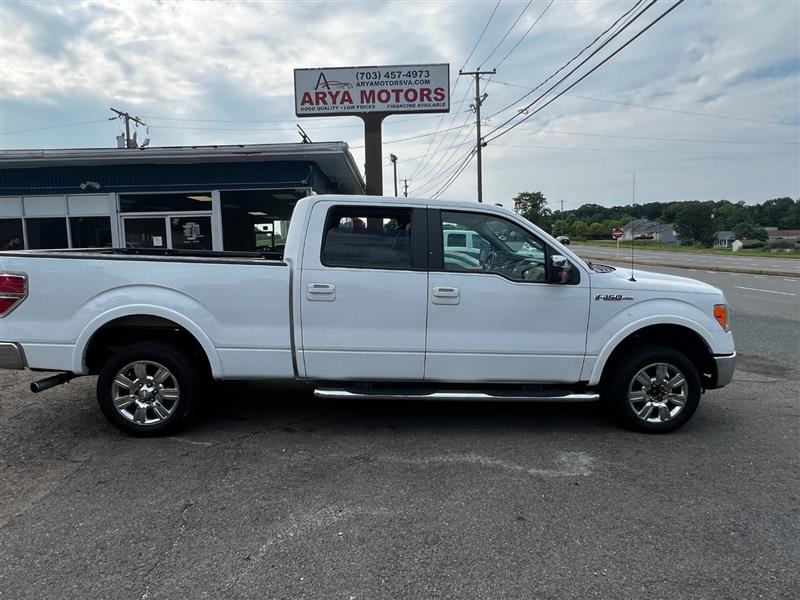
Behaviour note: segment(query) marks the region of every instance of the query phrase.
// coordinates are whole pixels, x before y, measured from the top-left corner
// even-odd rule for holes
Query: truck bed
[[[290,378],[294,375],[290,323],[290,292],[291,270],[285,262],[267,257],[264,253],[123,249],[75,249],[0,253],[0,270],[10,273],[26,273],[28,278],[28,297],[8,318],[0,319],[0,339],[12,339],[22,344],[29,367],[69,371],[82,374],[87,372],[82,349],[99,329],[131,315],[144,315],[174,323],[191,333],[206,350],[214,376],[218,378]]]

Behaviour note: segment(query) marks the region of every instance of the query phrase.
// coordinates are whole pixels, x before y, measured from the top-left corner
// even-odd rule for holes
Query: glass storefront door
[[[169,217],[171,229],[171,247],[177,249],[212,250],[211,217],[207,216],[182,216],[178,217]]]

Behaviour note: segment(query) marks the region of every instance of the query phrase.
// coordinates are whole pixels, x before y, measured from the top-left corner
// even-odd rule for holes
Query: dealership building
[[[0,150],[0,250],[62,248],[109,247],[257,251],[282,245],[295,202],[306,195],[327,193],[364,194],[364,180],[345,142],[313,143],[178,147],[29,150]]]

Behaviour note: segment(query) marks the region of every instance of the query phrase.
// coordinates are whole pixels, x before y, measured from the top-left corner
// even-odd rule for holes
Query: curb
[[[682,269],[691,269],[699,271],[711,271],[733,273],[751,274],[786,277],[800,278],[800,272],[766,270],[762,269],[742,267],[739,268],[716,266],[678,265],[651,259],[644,259],[640,260],[636,258],[633,265],[661,266]],[[590,254],[584,254],[576,252],[581,258],[596,261],[609,261],[609,257],[605,256],[594,256]],[[624,260],[611,259],[617,265],[624,265]]]

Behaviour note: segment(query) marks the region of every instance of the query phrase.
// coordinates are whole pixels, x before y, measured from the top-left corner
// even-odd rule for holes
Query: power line
[[[471,88],[468,86],[465,91],[464,95],[459,103],[457,111],[453,111],[452,117],[447,127],[451,129],[460,113],[460,110],[467,98]],[[422,167],[419,173],[413,172],[411,177],[418,176],[426,176],[426,173],[430,173],[437,166],[432,164],[424,164],[422,163],[418,166]],[[448,136],[446,135],[439,138],[439,142],[433,152],[433,155],[437,153]],[[469,121],[469,112],[461,126],[464,128]],[[459,134],[454,134],[456,140],[459,138]]]
[[[435,130],[434,132],[430,132],[413,136],[384,141],[381,143],[385,144],[400,143],[398,142],[408,141],[416,139],[420,139],[426,137],[436,135],[437,133]],[[441,131],[444,132],[463,128],[464,125],[450,128]],[[351,146],[352,149],[356,149],[363,148],[365,145],[360,145],[356,146]]]
[[[583,75],[578,79],[534,111],[523,118],[509,128],[500,132],[491,139],[494,140],[506,134],[520,124],[526,121],[549,105],[561,96],[574,87],[606,63],[656,24],[684,2],[686,0],[677,0],[674,4],[646,26],[634,36]],[[654,1],[644,8],[633,20],[637,18],[646,10],[656,2]],[[526,107],[532,106],[538,99]],[[551,87],[548,92],[554,88]]]
[[[546,96],[590,60],[606,46],[639,18],[657,2],[657,0],[651,0],[651,2],[635,15],[603,42],[589,55],[541,94],[534,100],[518,112],[507,119],[499,126],[496,129],[502,128],[519,117],[520,112],[526,111],[540,100]],[[529,96],[557,74],[557,73],[565,67],[562,67],[533,89],[525,94],[516,101],[504,109],[498,112],[502,112],[514,104]],[[594,39],[596,41],[605,34],[602,34]],[[595,42],[593,41],[587,48]],[[582,50],[576,57],[584,51]],[[572,61],[574,57],[567,64]]]
[[[524,7],[520,13],[516,18],[503,36],[494,48],[490,53],[480,64],[482,65],[487,64],[489,60],[500,47],[503,43],[530,6],[534,0],[528,0],[527,4]]]
[[[156,116],[143,116],[144,119],[159,121],[194,122],[203,123],[230,123],[247,124],[270,123],[294,125],[298,119],[288,120],[236,120],[214,119],[201,119],[170,117]],[[326,117],[304,117],[303,119],[311,122],[316,128],[363,128],[363,124],[337,125],[323,125],[312,119],[326,119]],[[387,121],[387,124],[396,124],[427,119],[440,118],[439,115],[423,115],[410,118]]]
[[[498,0],[484,27],[469,54],[465,60],[462,69],[464,68],[471,58],[481,41],[499,6],[501,0]],[[453,112],[453,116],[448,127],[452,127],[469,93],[469,85],[464,95]],[[455,93],[461,80],[461,73],[459,72],[456,82],[450,94],[451,98]],[[417,165],[411,175],[413,177],[417,175],[420,168],[425,171],[424,161]],[[445,119],[444,113],[438,122],[434,137],[439,131]],[[443,136],[439,141],[434,152],[435,155],[447,136]],[[426,149],[425,156],[428,156],[429,152],[434,140],[432,136]]]
[[[666,137],[636,136],[582,132],[574,132],[558,130],[520,127],[522,129],[547,133],[551,133],[567,135],[610,138],[628,139],[648,141],[684,142],[689,143],[710,143],[733,144],[755,144],[800,145],[800,142],[775,141],[753,140],[725,140],[705,138],[676,138]]]
[[[549,4],[547,5],[528,29],[517,42],[508,52],[497,64],[494,68],[499,68],[509,57],[517,48],[527,36],[530,32],[539,22],[547,12],[553,4],[554,0],[550,0]]]
[[[456,171],[451,177],[448,182],[441,187],[438,191],[433,194],[432,198],[436,199],[444,193],[458,178],[463,171],[464,171],[475,155],[478,149],[473,149],[468,155],[463,163]]]
[[[472,145],[465,154],[459,155],[456,159],[449,163],[440,170],[439,173],[449,172],[452,169],[457,169],[459,164],[470,154],[476,149]],[[418,191],[433,189],[437,189],[437,187],[441,185],[437,172],[437,177],[430,180],[418,186]],[[449,176],[445,178],[446,180]]]
[[[47,126],[35,128],[16,130],[0,132],[0,135],[9,135],[56,129],[74,127],[116,120],[116,117],[112,117],[101,119],[81,122]]]
[[[797,153],[789,151],[761,151],[757,150],[733,151],[720,150],[716,151],[667,150],[641,149],[627,149],[565,146],[548,146],[521,144],[496,143],[496,145],[501,147],[516,148],[523,148],[572,151],[590,151],[620,153],[645,153],[668,154],[707,155],[718,155],[722,154],[743,155],[759,154],[772,155],[793,155]]]
[[[498,0],[494,8],[482,30],[475,44],[467,57],[464,62],[462,66],[462,70],[464,69],[474,53],[480,43],[500,4],[501,0]]]
[[[430,162],[431,167],[423,178],[425,185],[434,184],[440,176],[448,170],[452,165],[448,162],[457,152],[456,148],[466,145],[474,146],[474,142],[467,139],[472,133],[473,126],[469,124],[470,117],[468,114],[464,122],[465,128],[461,133],[455,135],[455,143],[450,146],[450,150],[444,149],[438,160]],[[470,127],[465,127],[468,123]]]
[[[475,152],[475,148],[471,148],[464,156],[459,158],[454,165],[458,163],[453,172],[449,175],[444,183],[437,183],[433,189],[436,190],[429,195],[434,198],[445,191],[467,166]]]
[[[682,110],[665,108],[611,100],[572,94],[567,94],[568,96],[583,99],[635,107],[640,108],[667,112],[683,114],[710,118],[732,120],[784,126],[800,127],[800,123],[793,123],[732,116],[728,115],[718,115],[707,113],[701,113]]]
[[[456,109],[452,111],[452,117],[448,126],[448,127],[452,127],[469,93],[470,89],[468,86],[464,95],[461,99]],[[420,168],[423,167],[423,172],[426,170],[421,162],[414,170],[411,175],[411,178],[415,176]],[[435,150],[432,154],[436,154],[441,146],[446,136],[440,138]],[[461,79],[460,73],[452,92],[451,93],[451,98]],[[446,115],[443,114],[436,131],[438,133]],[[434,138],[431,139],[426,150],[426,157],[428,154]]]
[[[629,9],[623,13],[607,28],[598,35],[575,55],[534,88],[528,88],[529,92],[525,94],[500,110],[490,115],[489,119],[508,110],[540,88],[566,68],[599,40],[613,29],[642,3],[643,0],[637,0],[637,2]]]
[[[563,94],[569,97],[593,101],[634,107],[644,109],[675,113],[701,117],[767,124],[800,127],[800,124],[779,121],[775,121],[744,117],[695,112],[691,111],[667,108],[608,99],[575,94]],[[493,82],[505,86],[534,91],[534,88],[524,85],[493,79]],[[495,113],[489,117],[494,116],[499,113]]]

